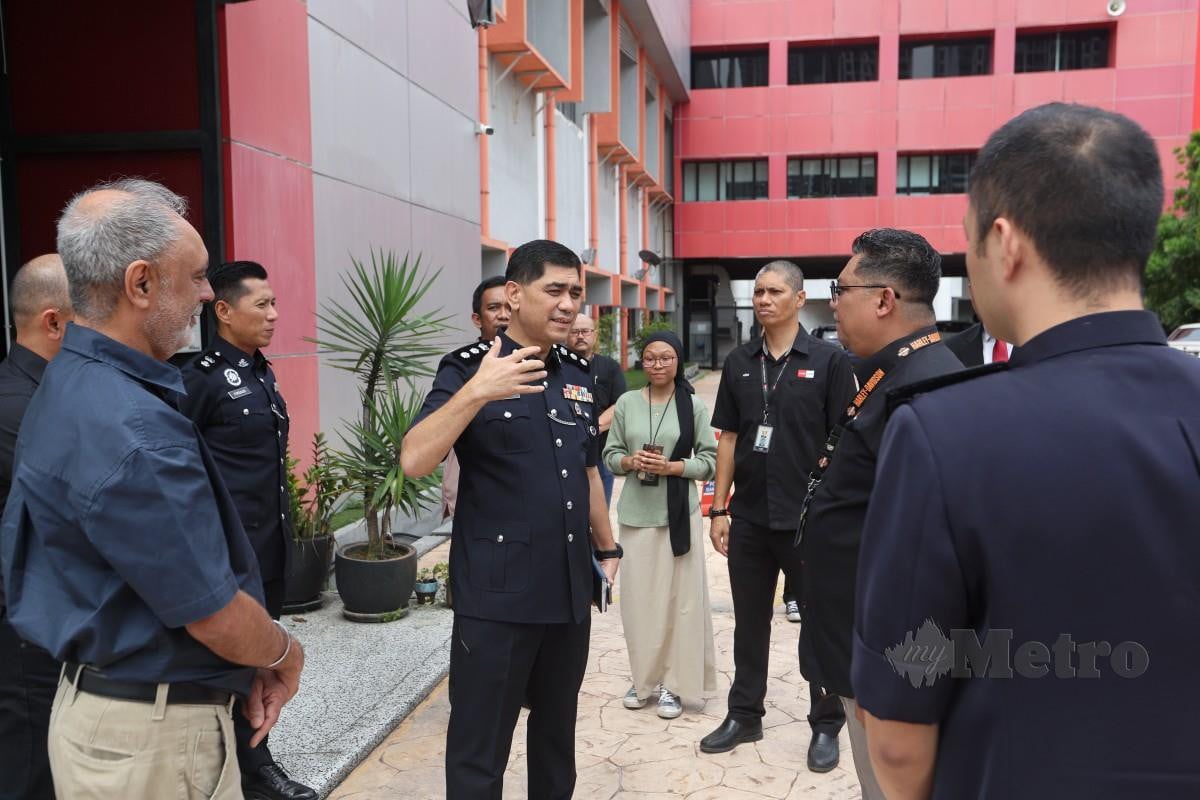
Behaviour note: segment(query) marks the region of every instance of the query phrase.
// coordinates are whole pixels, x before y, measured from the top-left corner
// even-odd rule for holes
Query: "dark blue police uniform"
[[[577,697],[587,662],[592,577],[587,468],[598,463],[593,389],[586,359],[555,345],[546,356],[545,391],[489,402],[479,411],[453,446],[462,471],[451,542],[450,575],[455,611],[450,667],[452,708],[447,741],[446,768],[448,800],[500,797],[514,727],[523,702],[531,706],[528,724],[529,798],[570,798],[575,784],[574,737]],[[439,408],[474,375],[490,344],[477,342],[443,357],[431,390],[414,425]],[[501,334],[501,356],[521,347],[505,334]]]
[[[862,541],[851,677],[859,705],[881,719],[940,725],[934,791],[935,798],[1179,798],[1200,796],[1194,715],[1199,706],[1200,588],[1198,581],[1200,506],[1200,362],[1167,347],[1158,319],[1146,311],[1093,314],[1052,327],[1016,350],[1008,367],[920,394],[896,411],[887,427]],[[968,673],[941,661],[925,675],[931,650],[906,647],[950,637],[960,660],[970,649],[957,643],[963,634],[998,647],[986,669],[978,657]]]
[[[181,683],[195,698],[204,695],[191,687],[212,688],[213,695],[248,692],[255,670],[229,663],[189,635],[184,627],[223,609],[240,588],[262,602],[262,588],[255,559],[219,470],[191,421],[177,410],[174,400],[184,387],[178,370],[86,327],[70,323],[61,353],[50,363],[25,415],[18,440],[15,471],[0,533],[0,553],[10,621],[22,637],[46,649],[59,660],[87,666],[107,680],[129,684]]]
[[[179,399],[180,410],[193,420],[208,446],[228,488],[257,559],[262,580],[266,611],[275,619],[279,619],[286,593],[285,581],[291,548],[291,524],[286,465],[289,428],[288,411],[269,361],[258,349],[252,354],[242,351],[218,335],[208,349],[186,364],[181,373],[188,393]],[[253,775],[260,768],[274,763],[266,738],[253,749],[248,745],[255,732],[243,714],[236,714],[234,719],[241,772]]]
[[[278,619],[283,603],[292,528],[286,465],[289,430],[288,409],[268,360],[261,352],[245,353],[218,336],[208,348],[181,369],[187,394],[179,399],[180,410],[194,421],[213,455],[237,508],[242,524],[257,556],[269,614]]]

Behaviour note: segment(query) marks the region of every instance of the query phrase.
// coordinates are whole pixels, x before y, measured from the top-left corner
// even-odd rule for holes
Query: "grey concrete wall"
[[[680,76],[682,83],[685,87],[690,86],[690,50],[691,46],[690,31],[691,13],[690,0],[646,0],[656,25],[676,70]]]
[[[569,4],[561,0],[527,0],[526,9],[526,30],[529,41],[558,73],[569,80],[570,76],[570,41]]]
[[[490,236],[514,246],[539,237],[538,164],[540,158],[537,126],[542,119],[535,119],[538,97],[534,92],[524,93],[526,86],[511,74],[499,80],[505,69],[496,58],[492,57],[488,61],[491,76],[489,122],[496,130],[489,143]]]
[[[477,37],[468,24],[464,4],[451,0],[308,0],[317,299],[348,299],[340,277],[350,266],[350,255],[368,261],[371,248],[422,255],[422,264],[444,270],[427,297],[424,309],[444,308],[462,330],[449,336],[450,345],[470,339],[469,293],[480,278],[479,172],[475,120],[478,102]],[[332,435],[352,412],[356,399],[352,377],[323,365],[320,374],[321,427]]]
[[[617,195],[617,184],[616,171],[612,164],[608,163],[598,168],[598,177],[596,194],[598,230],[597,266],[615,272],[619,272],[619,258]]]
[[[632,186],[627,187],[625,201],[627,205],[626,218],[627,222],[626,245],[626,256],[628,272],[633,275],[644,266],[637,254],[643,248],[641,204],[639,188]]]
[[[556,239],[578,253],[587,247],[585,192],[587,167],[584,133],[556,110],[555,134],[556,171],[555,176],[556,206]]]

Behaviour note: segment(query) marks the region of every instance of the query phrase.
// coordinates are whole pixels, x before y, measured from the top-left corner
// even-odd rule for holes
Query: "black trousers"
[[[586,668],[589,647],[590,617],[581,623],[531,624],[498,622],[455,615],[450,658],[450,715],[446,751],[446,800],[500,800],[515,726],[523,703],[530,705],[527,729],[528,800],[570,800],[575,788],[575,727],[578,695]]]
[[[801,575],[802,563],[799,549],[793,547],[794,531],[776,531],[736,518],[731,521],[728,556],[728,566],[735,618],[734,643],[735,676],[728,697],[728,716],[743,722],[756,722],[764,716],[773,603],[779,572],[783,571],[796,597],[802,596]],[[814,733],[826,733],[836,736],[845,722],[844,710],[838,697],[810,683],[811,704],[808,719]]]
[[[237,754],[240,771],[245,774],[254,774],[260,768],[274,763],[274,759],[269,750],[268,743],[269,736],[259,743],[257,747],[251,748],[249,743],[255,733],[240,706],[234,710],[234,726],[237,749]],[[279,578],[264,582],[264,590],[265,608],[272,619],[279,620],[285,596],[285,579]]]
[[[55,796],[47,751],[48,727],[52,702],[56,691],[61,665],[46,651],[21,639],[9,623],[4,611],[0,607],[0,800],[54,800]]]

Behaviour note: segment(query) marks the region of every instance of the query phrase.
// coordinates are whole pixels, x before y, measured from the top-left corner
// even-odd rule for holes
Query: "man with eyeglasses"
[[[816,462],[819,449],[855,392],[852,368],[844,349],[811,336],[798,324],[798,314],[805,301],[802,271],[789,261],[772,261],[761,269],[754,282],[754,312],[764,334],[727,355],[711,421],[720,431],[710,537],[716,550],[727,557],[735,620],[734,641],[735,676],[729,692],[727,716],[719,727],[700,741],[701,752],[720,753],[762,738],[773,605],[781,569],[795,591],[802,594],[800,553],[792,546],[808,474]],[[839,762],[838,734],[845,720],[839,697],[811,683],[809,722],[813,732],[808,751],[808,768],[815,772],[830,772]]]
[[[625,376],[619,364],[609,357],[596,353],[597,333],[594,320],[585,313],[579,313],[569,332],[567,343],[568,348],[591,363],[591,372],[594,379],[595,412],[599,414],[597,424],[600,432],[599,447],[602,453],[607,440],[607,433],[611,425],[616,401],[626,390]],[[611,505],[614,477],[601,458],[598,464],[598,470],[603,484],[606,504]]]
[[[871,767],[863,727],[856,717],[850,676],[856,571],[863,523],[875,481],[875,468],[886,422],[887,394],[897,387],[961,369],[961,364],[943,343],[935,325],[933,301],[940,284],[941,257],[923,237],[905,230],[879,229],[862,233],[852,244],[852,256],[832,286],[830,303],[838,328],[839,340],[860,359],[855,367],[860,387],[814,468],[798,544],[802,556],[804,613],[800,637],[800,665],[803,676],[840,697],[845,707],[855,765],[864,800],[884,800]]]

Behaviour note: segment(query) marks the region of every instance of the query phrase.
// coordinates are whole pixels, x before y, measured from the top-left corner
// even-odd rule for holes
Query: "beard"
[[[160,285],[164,301],[151,311],[145,322],[146,335],[154,352],[163,360],[169,358],[189,343],[191,337],[190,332],[192,320],[200,311],[194,304],[179,301],[172,296],[170,283],[164,280]]]

